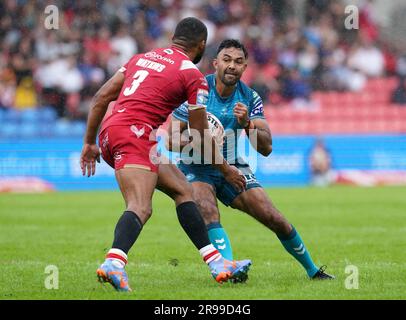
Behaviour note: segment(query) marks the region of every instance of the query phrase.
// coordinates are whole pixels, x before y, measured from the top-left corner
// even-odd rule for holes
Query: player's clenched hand
[[[96,168],[96,161],[100,163],[100,154],[99,147],[95,144],[89,144],[85,143],[82,150],[80,158],[80,164],[83,176],[84,175],[86,175],[86,171],[88,177],[95,174]]]
[[[239,124],[244,128],[248,125],[249,120],[248,113],[248,107],[244,104],[240,102],[237,102],[234,108],[233,113],[234,111],[234,116],[236,117]]]
[[[238,191],[240,192],[244,191],[246,183],[245,177],[244,176],[240,170],[233,166],[229,166],[228,170],[224,174],[225,179]]]

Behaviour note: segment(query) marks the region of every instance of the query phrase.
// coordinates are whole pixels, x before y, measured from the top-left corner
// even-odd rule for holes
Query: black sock
[[[127,254],[130,249],[133,245],[138,237],[141,231],[143,226],[141,221],[139,217],[134,212],[130,211],[125,211],[118,221],[114,233],[114,239],[113,243],[112,248],[116,248],[121,250]]]
[[[181,225],[184,230],[197,249],[201,250],[200,249],[210,244],[211,244],[208,235],[207,229],[203,219],[195,203],[196,202],[189,201],[178,205],[176,209],[178,218]]]

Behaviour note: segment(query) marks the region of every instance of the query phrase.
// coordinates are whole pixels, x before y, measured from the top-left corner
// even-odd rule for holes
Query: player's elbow
[[[103,102],[108,100],[109,98],[109,94],[106,92],[102,90],[100,90],[96,92],[93,99],[96,103],[99,102]]]
[[[94,96],[92,101],[91,108],[92,109],[96,110],[100,109],[101,111],[104,107],[108,106],[109,102],[110,102],[108,96],[102,92],[97,92]]]
[[[265,157],[269,156],[272,152],[273,148],[272,150],[272,146],[273,145],[269,144],[267,145],[260,150],[261,155],[265,156]]]

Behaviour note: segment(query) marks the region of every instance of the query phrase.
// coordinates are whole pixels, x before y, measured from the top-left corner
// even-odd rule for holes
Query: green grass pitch
[[[218,284],[212,278],[208,269],[178,223],[173,202],[162,193],[156,192],[153,201],[153,214],[130,253],[127,269],[133,293],[116,293],[109,284],[103,285],[97,282],[95,272],[111,244],[115,224],[124,209],[120,192],[99,192],[32,194],[0,194],[0,299],[200,299],[241,299],[245,300],[262,299],[406,299],[406,187],[359,188],[351,187],[334,187],[324,189],[311,188],[275,189],[267,190],[273,201],[300,233],[315,262],[328,265],[327,271],[337,276],[335,281],[310,281],[302,268],[283,248],[273,233],[245,214],[221,206],[222,222],[228,233],[237,259],[250,258],[253,262],[247,284]],[[49,274],[44,271],[48,265],[55,265],[59,272],[58,289],[46,289],[45,282]],[[345,272],[348,265],[356,266],[359,272],[358,289],[345,288],[355,274]]]

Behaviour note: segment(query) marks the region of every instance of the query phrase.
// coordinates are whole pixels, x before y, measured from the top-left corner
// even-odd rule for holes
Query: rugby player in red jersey
[[[176,27],[171,47],[155,49],[149,52],[136,55],[99,89],[94,98],[90,109],[80,162],[83,175],[91,176],[95,174],[96,163],[100,157],[99,146],[104,160],[115,169],[115,174],[127,208],[115,226],[114,240],[104,262],[96,271],[101,282],[110,282],[117,291],[130,291],[127,275],[124,268],[127,263],[127,254],[137,239],[143,226],[152,214],[151,200],[155,187],[159,187],[175,200],[179,222],[208,265],[215,280],[221,282],[245,276],[251,264],[251,260],[233,261],[225,260],[210,242],[204,222],[193,199],[190,187],[182,173],[172,164],[158,165],[154,159],[154,149],[157,143],[154,139],[150,139],[151,133],[160,126],[177,106],[187,100],[189,107],[189,121],[191,129],[196,129],[204,139],[208,139],[207,132],[208,125],[205,105],[208,95],[208,86],[205,78],[195,65],[199,62],[204,52],[207,36],[206,26],[197,18],[184,18]],[[236,189],[241,190],[245,185],[245,179],[237,169],[227,163],[216,146],[211,136],[212,158],[214,165]],[[110,102],[117,101],[110,115],[103,119]],[[101,123],[98,146],[95,141]]]

